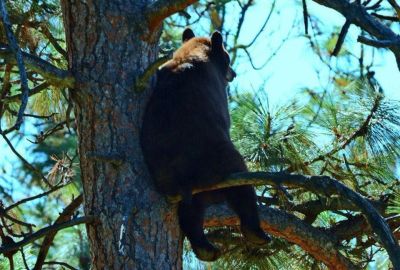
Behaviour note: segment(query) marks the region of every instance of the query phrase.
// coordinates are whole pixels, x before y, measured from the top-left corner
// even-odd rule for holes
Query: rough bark
[[[139,139],[141,117],[148,94],[137,94],[133,89],[135,80],[149,64],[156,60],[158,51],[158,43],[144,38],[147,30],[143,11],[151,2],[146,0],[79,1],[62,1],[68,50],[69,68],[76,80],[75,87],[71,92],[75,107],[85,205],[85,213],[99,218],[99,223],[87,225],[93,269],[181,269],[182,239],[174,210],[167,206],[164,198],[154,191],[141,154]],[[159,37],[160,31],[159,26],[152,35]]]

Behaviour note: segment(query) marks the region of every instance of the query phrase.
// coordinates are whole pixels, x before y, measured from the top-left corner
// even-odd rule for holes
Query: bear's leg
[[[200,198],[194,195],[191,201],[181,201],[178,206],[178,214],[180,226],[182,230],[189,240],[191,244],[193,250],[196,255],[200,260],[207,261],[215,261],[220,255],[220,250],[208,241],[204,233],[203,226],[205,208],[204,204]]]
[[[245,238],[249,241],[255,244],[260,245],[264,245],[272,239],[261,229],[258,213],[257,211],[256,196],[253,186],[239,186],[226,189],[226,197],[229,204],[232,208],[238,215],[240,219],[241,226],[241,230]]]

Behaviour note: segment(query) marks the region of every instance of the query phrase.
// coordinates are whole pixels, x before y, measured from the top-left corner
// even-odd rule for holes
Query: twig
[[[67,59],[67,53],[58,43],[58,42],[51,33],[47,24],[42,24],[40,27],[41,31],[45,37],[47,37],[50,42],[57,51],[66,59]]]
[[[343,149],[348,145],[355,139],[365,134],[371,121],[371,120],[378,108],[383,97],[379,95],[375,97],[374,103],[371,109],[369,114],[359,128],[352,133],[347,140],[346,140],[340,145],[339,146],[332,149],[328,152],[324,154],[322,154],[309,161],[307,161],[303,164],[311,164],[317,161],[323,160],[327,157],[332,155]]]
[[[392,16],[384,15],[376,13],[372,13],[370,14],[380,19],[396,22],[398,22],[400,19],[400,18],[396,16]]]
[[[17,219],[13,217],[7,213],[2,209],[0,207],[0,217],[11,221],[19,225],[27,227],[30,230],[28,231],[32,231],[32,227],[36,227],[35,226],[34,224],[24,222]]]
[[[400,19],[400,4],[399,6],[396,2],[396,0],[388,0],[389,3],[395,10],[399,19]]]
[[[249,43],[245,45],[241,44],[234,43],[234,45],[230,50],[230,52],[233,52],[231,59],[231,64],[234,64],[236,60],[237,56],[237,53],[238,49],[242,49],[244,50],[252,46],[257,40],[261,34],[264,30],[270,20],[271,17],[275,8],[276,2],[277,1],[274,1],[271,6],[271,8],[263,24],[257,33],[254,37]]]
[[[23,248],[22,246],[20,250],[24,265],[26,270],[30,270],[30,269],[27,262]]]
[[[0,247],[0,254],[3,254],[5,252],[10,252],[18,249],[43,237],[52,232],[62,230],[62,229],[70,227],[84,223],[91,223],[95,221],[95,217],[91,216],[84,216],[82,217],[76,218],[69,221],[57,224],[52,225],[41,229],[34,233],[26,237],[22,240],[11,245],[8,245]]]
[[[62,184],[61,185],[55,186],[53,187],[49,190],[40,194],[30,197],[23,199],[11,205],[4,209],[5,212],[7,212],[20,205],[27,202],[38,199],[54,192],[60,189],[61,188],[67,186]]]
[[[47,89],[50,85],[48,82],[44,82],[31,89],[30,93],[29,91],[29,96],[35,95],[43,90]],[[10,102],[14,102],[22,98],[22,94],[17,94],[12,96],[2,98],[0,101],[1,102],[9,103]]]
[[[379,8],[381,4],[383,1],[384,0],[378,0],[376,3],[370,6],[366,6],[366,10],[373,10]]]
[[[358,42],[371,46],[378,48],[387,48],[393,46],[395,46],[398,42],[399,41],[387,40],[376,40],[368,38],[363,36],[359,36],[357,40]]]
[[[48,181],[46,177],[37,169],[26,160],[22,155],[18,153],[10,141],[4,133],[0,133],[0,134],[6,142],[9,147],[14,154],[25,164],[28,168],[29,169],[41,178],[47,185],[51,187],[52,186]]]
[[[15,129],[19,129],[23,121],[23,115],[27,105],[29,92],[28,81],[24,63],[22,56],[22,53],[18,45],[15,37],[12,31],[12,27],[9,19],[8,14],[4,0],[0,0],[0,12],[8,41],[10,45],[10,48],[16,60],[19,71],[20,76],[22,93],[21,96],[21,104],[18,113],[17,119],[15,125]]]
[[[345,38],[348,32],[349,28],[351,24],[349,20],[346,20],[346,21],[342,28],[338,37],[338,39],[334,49],[331,55],[333,56],[337,56],[340,51],[341,48],[343,44]]]
[[[52,128],[47,130],[44,132],[40,132],[40,134],[34,136],[36,140],[34,141],[27,139],[30,142],[35,144],[39,144],[46,140],[47,138],[56,132],[64,129],[64,124],[65,126],[67,121],[63,121],[59,123],[58,123],[53,127]]]
[[[305,33],[307,36],[309,32],[308,31],[308,21],[309,17],[307,5],[306,0],[302,0],[303,13],[303,17],[305,32]]]

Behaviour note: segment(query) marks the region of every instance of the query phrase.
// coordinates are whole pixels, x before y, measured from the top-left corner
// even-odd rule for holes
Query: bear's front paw
[[[213,261],[217,260],[220,256],[221,255],[221,251],[212,244],[208,242],[204,242],[199,245],[193,245],[192,243],[192,248],[197,258],[203,261]]]
[[[253,244],[261,246],[266,244],[270,242],[271,241],[271,237],[266,234],[260,227],[254,228],[247,227],[245,226],[241,226],[241,231],[243,235],[247,240]]]

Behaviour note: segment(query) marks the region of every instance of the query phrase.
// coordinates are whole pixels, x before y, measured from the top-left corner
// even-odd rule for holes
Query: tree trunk
[[[134,85],[135,79],[151,63],[157,58],[160,27],[155,30],[154,41],[145,40],[145,24],[144,11],[149,1],[144,0],[81,1],[62,1],[62,5],[68,49],[69,67],[76,80],[76,87],[71,92],[75,107],[75,113],[79,142],[79,151],[85,203],[85,214],[99,218],[99,222],[87,226],[93,269],[182,269],[182,239],[175,212],[154,189],[142,157],[139,139],[141,118],[148,95],[135,93]]]

